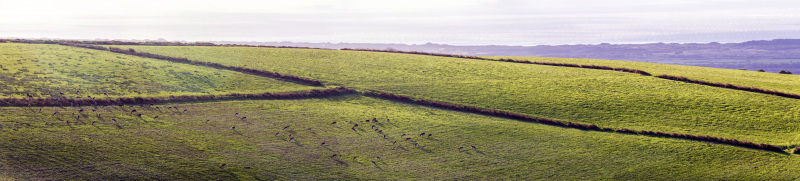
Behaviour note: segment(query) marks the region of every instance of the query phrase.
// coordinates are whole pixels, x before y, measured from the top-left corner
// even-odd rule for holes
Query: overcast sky
[[[461,45],[517,45],[627,43],[678,42],[738,42],[752,40],[787,38],[800,38],[800,1],[790,0],[678,0],[668,1],[622,0],[459,0],[446,1],[426,0],[314,0],[283,0],[279,1],[249,0],[202,1],[194,0],[140,0],[123,2],[115,0],[90,1],[4,0],[0,5],[0,37],[92,39],[98,38],[117,39],[158,39],[196,41],[285,41],[308,42],[393,43],[419,44],[428,42]]]

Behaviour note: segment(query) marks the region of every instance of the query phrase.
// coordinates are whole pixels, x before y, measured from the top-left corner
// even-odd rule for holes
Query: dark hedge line
[[[584,65],[563,63],[545,62],[534,62],[526,60],[504,59],[492,59],[475,56],[470,56],[450,54],[436,53],[413,51],[384,50],[370,49],[358,49],[344,48],[340,50],[361,51],[379,52],[394,53],[400,53],[409,54],[424,55],[445,57],[460,58],[482,60],[498,61],[518,63],[533,64],[540,65],[557,66],[568,67],[581,68],[618,71],[631,73],[642,74],[640,75],[650,76],[651,74],[642,70],[625,68],[618,68],[606,66],[592,65]]]
[[[324,86],[321,82],[313,79],[303,78],[291,75],[287,75],[261,70],[240,67],[228,66],[223,65],[218,63],[214,63],[198,61],[192,61],[185,58],[179,57],[174,57],[154,54],[142,52],[137,52],[133,49],[123,49],[112,47],[108,49],[112,52],[125,54],[148,58],[152,58],[174,62],[190,64],[195,65],[212,67],[216,68],[229,70],[267,77],[286,80],[297,82],[303,84],[315,86]]]
[[[439,108],[478,114],[513,119],[528,122],[532,122],[555,126],[585,130],[608,132],[614,132],[628,134],[648,135],[651,136],[675,138],[718,143],[748,148],[779,152],[784,152],[783,148],[774,145],[764,144],[759,144],[751,142],[703,135],[695,135],[676,133],[670,133],[650,131],[640,131],[625,129],[620,129],[599,127],[595,125],[591,124],[569,122],[565,122],[544,118],[538,118],[520,114],[496,110],[487,109],[440,102],[420,99],[415,99],[405,96],[388,93],[371,91],[362,92],[367,96],[420,105],[436,108]]]
[[[60,106],[81,105],[91,106],[136,104],[153,104],[160,103],[183,102],[203,101],[222,100],[253,99],[296,99],[317,98],[337,96],[358,93],[356,90],[344,87],[338,87],[338,88],[315,90],[300,92],[276,93],[243,94],[211,95],[187,96],[172,96],[164,98],[143,98],[139,97],[131,98],[105,99],[92,99],[88,98],[74,99],[44,98],[39,98],[35,99],[29,98],[6,98],[0,99],[0,106]]]
[[[322,49],[333,50],[326,48],[312,48],[308,47],[286,46],[253,45],[233,44],[217,44],[206,42],[194,42],[190,43],[176,42],[169,42],[149,41],[141,42],[111,41],[88,41],[66,40],[47,40],[25,39],[0,39],[0,43],[5,42],[36,44],[69,44],[76,45],[74,44],[95,45],[135,45],[158,46],[212,46],[235,47],[250,47],[273,48],[283,48],[306,49]]]
[[[105,47],[101,46],[86,44],[79,44],[67,42],[60,42],[59,45],[70,46],[82,48],[85,48],[99,50],[108,51],[109,49]]]
[[[773,90],[768,90],[759,88],[740,86],[728,84],[718,83],[714,83],[701,80],[696,80],[683,77],[667,75],[659,75],[654,77],[671,80],[698,84],[711,86],[724,88],[740,90],[752,92],[761,93],[767,94],[796,99],[800,99],[800,95],[788,93],[781,92]]]

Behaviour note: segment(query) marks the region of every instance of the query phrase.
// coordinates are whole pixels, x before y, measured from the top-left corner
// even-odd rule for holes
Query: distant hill
[[[605,43],[594,45],[559,45],[515,46],[490,45],[480,46],[460,46],[430,43],[424,44],[383,44],[361,43],[315,43],[293,42],[240,42],[224,41],[212,42],[220,44],[234,44],[294,46],[337,49],[346,48],[389,49],[408,51],[419,51],[480,56],[524,56],[547,57],[603,59],[635,61],[687,65],[721,68],[736,69],[742,68],[750,70],[764,69],[769,72],[777,72],[781,70],[788,70],[792,72],[800,72],[800,39],[777,39],[773,40],[760,40],[737,43],[662,43],[640,44],[613,44]]]

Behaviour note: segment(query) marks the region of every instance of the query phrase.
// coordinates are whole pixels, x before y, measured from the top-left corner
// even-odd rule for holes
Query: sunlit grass
[[[49,98],[53,97],[76,98],[85,98],[89,96],[97,98],[138,97],[165,97],[173,95],[199,95],[240,93],[284,92],[314,89],[314,87],[300,85],[231,71],[181,64],[177,64],[159,60],[148,59],[102,51],[55,45],[0,43],[0,67],[0,78],[4,84],[0,84],[0,97],[7,98],[24,98],[29,95],[35,98]]]
[[[376,90],[426,99],[527,114],[539,117],[594,124],[607,127],[707,135],[788,146],[800,144],[796,133],[800,128],[797,100],[774,96],[672,81],[622,72],[489,61],[403,54],[350,51],[262,48],[224,47],[121,46],[152,53],[189,58],[193,60],[213,62],[233,66],[242,66],[318,79],[330,85],[340,85],[365,90]],[[679,76],[681,72],[690,71],[695,67],[664,65],[678,70],[669,74]],[[627,67],[624,61],[609,65],[616,67],[643,68],[635,66]],[[580,64],[607,65],[587,60]],[[786,75],[770,74],[780,78]],[[654,71],[655,75],[667,72]]]

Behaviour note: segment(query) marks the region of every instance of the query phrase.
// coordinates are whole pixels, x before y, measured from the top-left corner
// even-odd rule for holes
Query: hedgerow
[[[198,61],[192,61],[185,58],[179,57],[174,57],[154,54],[142,52],[137,52],[133,49],[126,49],[128,50],[112,47],[108,48],[112,52],[125,54],[137,56],[146,58],[150,58],[164,60],[181,63],[211,67],[235,71],[272,78],[281,79],[292,81],[308,85],[317,86],[325,86],[321,82],[313,79],[303,78],[291,75],[286,75],[263,70],[252,69],[248,68],[230,66],[226,66],[218,63],[214,63]]]
[[[717,87],[746,91],[767,94],[796,99],[800,99],[800,95],[788,93],[772,90],[768,90],[759,88],[742,86],[728,84],[708,82],[708,81],[690,79],[685,77],[666,75],[657,75],[659,76],[654,76],[659,78],[690,83],[705,85]]]
[[[631,73],[642,74],[640,75],[650,76],[651,74],[642,70],[625,68],[618,68],[605,66],[591,65],[583,65],[563,63],[545,62],[534,62],[525,60],[505,59],[492,59],[475,56],[470,56],[450,54],[438,53],[434,53],[414,51],[385,50],[369,49],[358,49],[344,48],[340,50],[361,51],[377,52],[396,53],[412,54],[421,55],[425,55],[445,57],[460,58],[469,59],[484,60],[497,61],[519,63],[554,66],[570,67],[579,68],[595,69],[606,70],[611,70]]]
[[[275,93],[239,94],[214,95],[184,96],[157,97],[149,98],[136,97],[132,98],[103,99],[91,98],[70,99],[60,98],[4,98],[0,99],[0,106],[57,106],[80,105],[91,105],[95,106],[110,105],[139,104],[151,104],[162,103],[185,102],[201,101],[224,100],[249,99],[295,99],[316,98],[336,96],[358,93],[356,90],[344,87],[337,88],[305,91],[301,92]]]
[[[533,117],[521,114],[489,109],[484,109],[480,108],[420,99],[415,99],[405,96],[382,92],[371,91],[367,91],[362,93],[367,96],[414,104],[437,108],[447,109],[490,116],[513,119],[528,122],[532,122],[555,126],[586,130],[608,132],[614,132],[628,134],[633,134],[674,138],[685,139],[718,143],[748,148],[779,152],[784,152],[782,147],[768,144],[761,144],[745,141],[702,135],[696,135],[677,133],[670,133],[651,131],[641,131],[619,128],[618,129],[601,127],[591,124],[587,124],[571,122],[565,122],[544,118]]]

